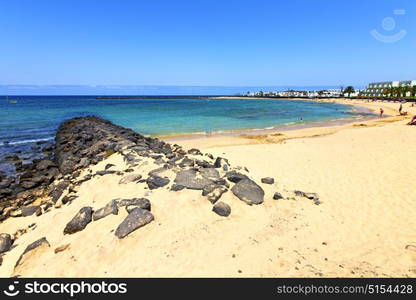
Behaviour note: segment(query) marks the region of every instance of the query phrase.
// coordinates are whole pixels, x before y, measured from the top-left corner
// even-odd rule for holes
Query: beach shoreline
[[[398,112],[396,107],[398,103],[378,102],[371,102],[367,99],[360,100],[343,98],[294,99],[267,98],[278,101],[284,100],[289,101],[302,101],[332,103],[347,105],[358,111],[373,114],[368,116],[361,116],[354,118],[343,118],[335,120],[308,122],[290,125],[278,126],[268,129],[262,128],[215,132],[209,134],[203,133],[175,134],[156,137],[165,141],[175,143],[180,143],[187,146],[195,143],[196,146],[209,147],[219,145],[232,145],[256,143],[280,142],[286,139],[284,136],[291,138],[314,136],[325,134],[329,131],[333,133],[346,128],[362,126],[374,126],[379,123],[393,122],[408,118],[408,116],[397,116]],[[241,97],[229,96],[231,97],[212,97],[215,99],[241,99]],[[385,111],[383,118],[378,117],[380,107]],[[249,99],[253,99],[264,100],[265,98],[250,97]]]
[[[356,122],[372,120],[378,117],[374,112],[367,108],[351,104],[351,108],[358,114],[354,117],[348,117],[317,121],[301,121],[290,124],[270,126],[265,128],[251,128],[243,129],[225,130],[213,131],[208,133],[206,132],[184,133],[164,135],[156,135],[154,137],[170,141],[204,138],[217,137],[228,137],[244,135],[272,134],[277,132],[294,130],[306,128],[319,127],[329,127]],[[224,100],[228,98],[220,98]],[[220,99],[219,97],[214,99]],[[344,104],[343,102],[338,104]]]

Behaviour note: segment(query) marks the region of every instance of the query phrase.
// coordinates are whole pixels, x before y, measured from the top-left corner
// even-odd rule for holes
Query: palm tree
[[[411,91],[413,97],[416,96],[416,85],[414,86],[412,86]]]
[[[394,97],[399,97],[400,95],[400,87],[393,87],[391,88],[392,90],[391,96]]]
[[[385,88],[384,88],[382,93],[386,96],[392,96],[393,90],[393,88],[389,87]]]
[[[407,97],[407,94],[410,93],[411,93],[412,89],[410,86],[404,86],[403,88],[402,86],[403,92],[403,97]]]
[[[406,87],[404,86],[400,86],[399,89],[399,97],[404,97],[406,94]]]
[[[346,95],[347,93],[349,98],[351,94],[356,92],[355,91],[355,90],[353,86],[349,86],[343,91]]]

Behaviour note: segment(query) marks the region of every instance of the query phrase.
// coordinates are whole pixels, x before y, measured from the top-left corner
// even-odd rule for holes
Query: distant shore
[[[378,111],[381,106],[385,110],[384,117],[385,120],[394,120],[397,112],[394,106],[398,105],[394,103],[374,102],[370,102],[366,99],[358,100],[353,100],[346,98],[299,98],[289,99],[271,98],[247,97],[247,98],[260,100],[267,99],[291,101],[306,101],[313,102],[336,103],[350,106],[355,110],[362,113],[368,113],[368,115],[354,118],[344,118],[326,121],[308,122],[304,122],[296,124],[283,126],[276,126],[272,128],[261,128],[223,131],[219,131],[210,133],[200,133],[178,134],[158,136],[161,139],[172,142],[182,142],[200,140],[204,145],[209,144],[211,140],[214,145],[217,141],[221,141],[221,144],[227,144],[227,139],[232,146],[238,141],[245,145],[248,140],[252,140],[257,136],[264,136],[278,134],[283,131],[289,134],[296,135],[298,131],[310,130],[312,132],[331,129],[336,130],[355,123],[366,123],[378,120]],[[241,97],[233,96],[223,96],[219,97],[210,97],[213,99],[241,99]]]

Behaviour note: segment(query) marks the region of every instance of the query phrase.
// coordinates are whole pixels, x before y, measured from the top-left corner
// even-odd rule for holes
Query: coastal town
[[[357,89],[352,86],[342,87],[335,89],[313,90],[298,90],[290,89],[283,91],[264,91],[248,92],[245,94],[238,96],[253,97],[265,97],[288,98],[340,98],[344,97],[353,98],[405,98],[409,100],[415,99],[416,93],[416,80],[409,80],[405,81],[395,81],[377,82],[369,83],[365,89]]]

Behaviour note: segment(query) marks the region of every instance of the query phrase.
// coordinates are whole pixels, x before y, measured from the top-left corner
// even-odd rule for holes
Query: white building
[[[377,97],[384,96],[383,92],[386,88],[397,87],[409,86],[411,87],[416,85],[416,80],[410,80],[408,81],[396,81],[380,82],[370,83],[367,88],[362,94],[363,96],[368,97]]]

